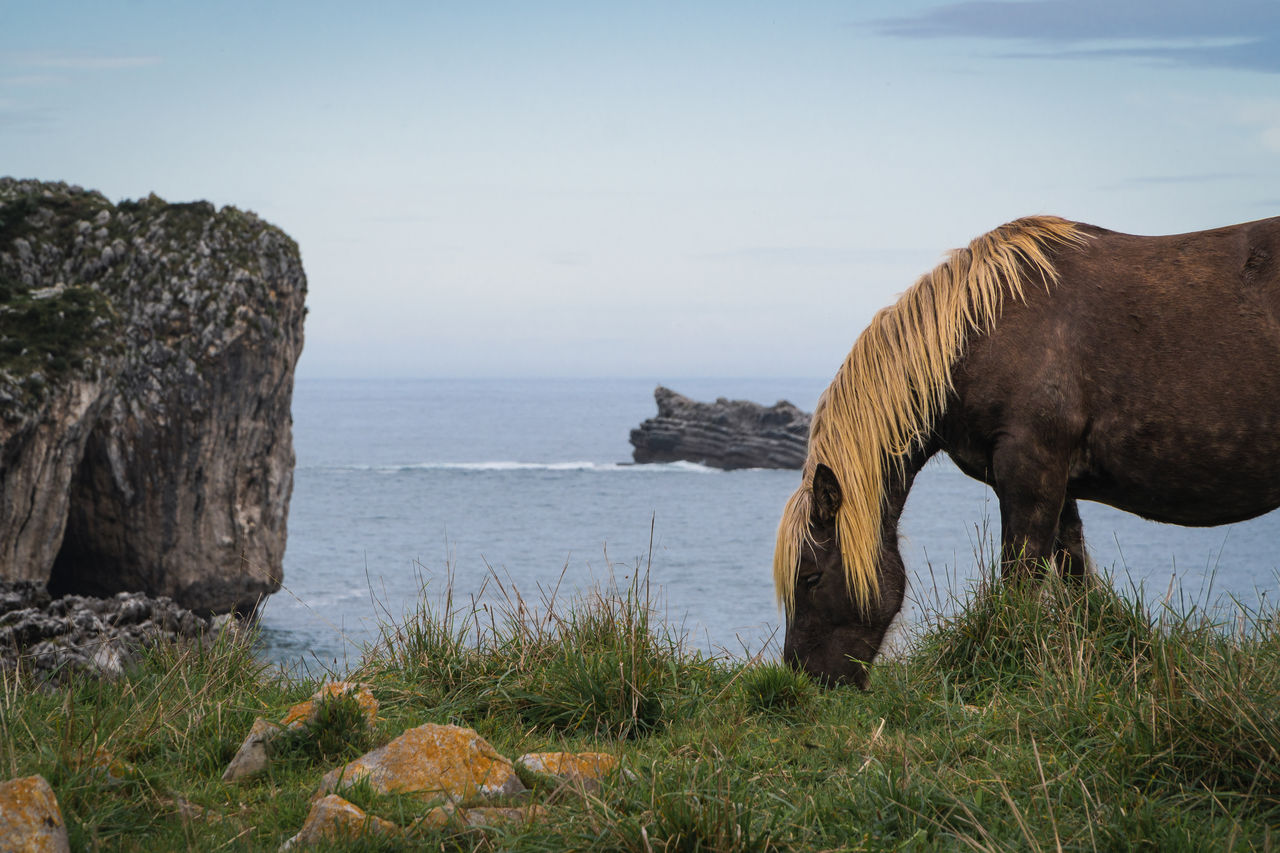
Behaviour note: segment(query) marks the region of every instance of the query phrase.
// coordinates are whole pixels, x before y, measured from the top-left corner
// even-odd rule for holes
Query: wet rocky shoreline
[[[215,640],[224,630],[235,629],[240,623],[233,615],[203,616],[181,607],[168,597],[125,592],[102,598],[74,595],[51,597],[44,585],[33,581],[0,581],[0,673],[22,672],[39,681],[62,681],[73,676],[116,677],[138,660],[140,651],[166,639]]]

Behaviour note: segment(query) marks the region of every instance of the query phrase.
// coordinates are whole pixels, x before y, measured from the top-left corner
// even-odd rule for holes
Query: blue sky
[[[635,376],[667,381],[687,376],[829,376],[869,318],[953,247],[1011,218],[1045,211],[1141,234],[1191,230],[1280,214],[1280,4],[1269,0],[1033,0],[1029,2],[593,3],[20,3],[0,1],[0,174],[80,183],[118,200],[154,193],[172,201],[203,199],[253,210],[299,240],[310,282],[310,309],[300,376]]]

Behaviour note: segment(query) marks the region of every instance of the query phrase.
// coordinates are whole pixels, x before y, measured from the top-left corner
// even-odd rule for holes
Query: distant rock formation
[[[0,179],[0,578],[45,582],[52,594],[110,595],[123,591],[165,596],[196,612],[251,612],[263,595],[279,589],[294,461],[290,414],[294,367],[302,346],[306,281],[296,244],[283,232],[246,212],[202,202],[171,205],[156,197],[112,205],[102,194],[59,183]]]
[[[636,463],[691,461],[726,470],[749,468],[800,469],[806,458],[810,416],[787,401],[781,401],[768,408],[750,401],[719,399],[714,403],[697,402],[659,385],[654,392],[659,416],[645,421],[629,435]]]

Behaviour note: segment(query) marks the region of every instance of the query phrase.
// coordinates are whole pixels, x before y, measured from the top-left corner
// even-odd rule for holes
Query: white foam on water
[[[432,462],[380,465],[306,466],[302,470],[329,472],[368,472],[390,474],[418,471],[436,471],[513,472],[518,471],[549,472],[580,471],[606,473],[620,472],[723,473],[721,470],[697,463],[682,461],[667,463],[601,463],[586,461],[544,462],[525,462],[502,460],[477,462]]]

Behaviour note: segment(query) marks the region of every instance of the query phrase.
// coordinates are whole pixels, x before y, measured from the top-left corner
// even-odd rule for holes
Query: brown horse
[[[801,486],[788,502],[780,525],[774,563],[775,587],[788,616],[783,659],[826,682],[867,685],[866,664],[873,659],[903,599],[907,577],[897,545],[897,525],[913,479],[927,459],[944,450],[963,472],[992,486],[1000,503],[1003,576],[1033,576],[1050,565],[1067,578],[1084,578],[1086,559],[1077,499],[1097,501],[1159,521],[1199,527],[1241,521],[1280,507],[1280,217],[1173,237],[1134,236],[1050,217],[1032,217],[1004,225],[957,251],[871,320],[816,406]]]

